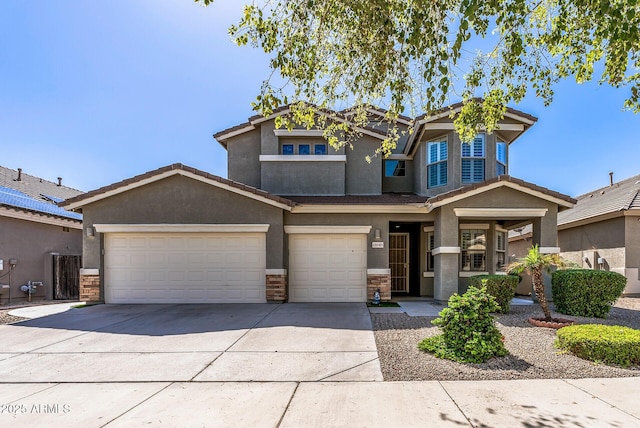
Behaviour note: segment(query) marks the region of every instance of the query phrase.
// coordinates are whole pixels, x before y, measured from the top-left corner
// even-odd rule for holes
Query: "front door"
[[[389,248],[389,264],[391,272],[391,291],[409,293],[409,233],[390,233],[389,237],[390,241]]]

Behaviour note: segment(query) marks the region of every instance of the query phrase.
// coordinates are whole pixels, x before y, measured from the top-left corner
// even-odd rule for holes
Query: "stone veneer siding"
[[[102,301],[100,293],[100,276],[92,274],[88,275],[84,274],[80,274],[80,287],[79,293],[80,301],[91,302],[98,302]]]
[[[391,274],[367,274],[367,300],[369,301],[373,300],[374,293],[378,288],[380,291],[381,301],[391,301]]]
[[[266,274],[266,300],[273,302],[283,302],[287,300],[287,274]]]

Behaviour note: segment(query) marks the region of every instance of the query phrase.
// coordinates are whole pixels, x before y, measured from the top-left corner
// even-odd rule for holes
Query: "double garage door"
[[[265,256],[265,233],[157,233],[105,233],[105,299],[107,303],[265,303]]]

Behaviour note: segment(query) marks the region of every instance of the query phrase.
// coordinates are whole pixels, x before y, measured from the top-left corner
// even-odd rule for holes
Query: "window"
[[[470,143],[462,143],[462,182],[463,184],[479,182],[485,180],[485,138],[484,134],[480,134]]]
[[[385,177],[394,177],[405,176],[405,161],[393,160],[386,160],[384,166],[385,164]]]
[[[434,272],[434,258],[433,251],[435,244],[434,231],[426,232],[426,242],[427,246],[426,259],[426,270],[430,272]]]
[[[447,183],[447,170],[448,148],[447,141],[440,141],[438,142],[430,142],[427,147],[428,181],[428,188],[446,185]]]
[[[507,143],[498,141],[496,144],[496,175],[501,175],[506,174],[507,168],[506,169],[507,161]]]
[[[311,155],[311,149],[312,145],[308,143],[283,143],[281,146],[282,155]],[[313,155],[327,155],[327,144],[319,143],[317,144],[313,144]]]
[[[486,271],[485,265],[486,245],[486,231],[479,229],[461,229],[461,271]]]
[[[506,254],[506,232],[500,231],[496,231],[496,255],[495,259],[496,267],[496,271],[505,271]]]
[[[293,155],[294,153],[294,145],[292,144],[283,144],[282,147],[282,154],[285,155]]]

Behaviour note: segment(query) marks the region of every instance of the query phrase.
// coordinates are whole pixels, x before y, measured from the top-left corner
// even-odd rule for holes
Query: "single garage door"
[[[266,302],[265,291],[265,233],[169,233],[105,233],[105,299],[107,303],[261,303]]]
[[[289,261],[290,301],[295,302],[366,302],[366,271],[367,261],[366,234],[293,234],[289,236]]]

